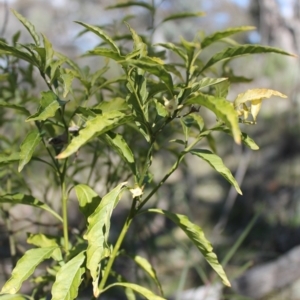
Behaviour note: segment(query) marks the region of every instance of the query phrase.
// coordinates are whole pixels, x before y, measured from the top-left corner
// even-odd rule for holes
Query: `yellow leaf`
[[[259,99],[251,101],[251,113],[253,117],[253,120],[256,121],[256,118],[261,107],[262,99]]]
[[[252,89],[238,95],[234,102],[234,107],[236,108],[240,105],[248,101],[255,101],[259,99],[263,100],[265,98],[269,98],[273,96],[277,96],[283,98],[287,98],[287,96],[277,91],[269,89]]]

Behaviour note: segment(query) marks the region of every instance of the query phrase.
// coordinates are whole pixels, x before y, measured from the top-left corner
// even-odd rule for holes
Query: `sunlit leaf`
[[[85,272],[85,270],[82,266],[84,262],[85,258],[85,252],[81,252],[76,256],[74,257],[64,265],[60,268],[56,276],[56,279],[52,287],[51,293],[52,295],[52,300],[72,300],[77,298],[78,294],[78,290],[82,280],[82,276]]]
[[[113,210],[119,202],[120,198],[120,194],[126,182],[120,184],[107,194],[103,197],[100,203],[96,209],[93,214],[88,217],[88,228],[86,233],[83,237],[88,241],[87,256],[87,261],[86,265],[89,270],[93,279],[93,286],[94,296],[97,297],[99,293],[98,286],[98,282],[100,271],[100,262],[104,256],[104,250],[106,246],[110,228],[110,220]]]
[[[106,9],[110,9],[123,8],[133,6],[138,6],[143,7],[151,11],[152,12],[154,12],[154,7],[151,5],[147,3],[139,1],[127,1],[129,2],[118,3],[118,4],[106,7]]]
[[[165,298],[155,295],[153,292],[139,285],[131,283],[122,282],[118,282],[110,285],[105,288],[104,291],[116,286],[121,286],[127,288],[129,288],[136,292],[140,294],[148,300],[166,300]]]
[[[56,158],[61,159],[68,157],[74,153],[82,146],[87,143],[91,139],[104,133],[117,127],[130,121],[132,117],[124,114],[124,113],[117,111],[108,111],[110,112],[105,112],[101,115],[99,115],[92,119],[87,121],[86,126],[80,130],[79,135],[73,138],[71,142],[64,151],[59,154]]]
[[[225,30],[221,31],[214,32],[214,33],[204,38],[201,43],[201,48],[203,49],[210,45],[211,44],[224,38],[232,35],[237,33],[254,30],[256,29],[256,27],[250,26],[240,26],[242,27],[229,28]]]
[[[63,74],[59,77],[63,80],[64,85],[63,86],[64,91],[63,94],[64,99],[67,96],[71,89],[73,80],[74,79],[74,75],[71,73],[65,73],[67,74]]]
[[[33,129],[35,130],[30,131],[26,137],[25,138],[20,147],[20,159],[19,164],[18,171],[21,172],[24,166],[30,161],[35,149],[38,145],[42,139],[42,138],[38,129]]]
[[[7,294],[5,295],[0,295],[0,299],[3,300],[32,300],[32,298],[28,296],[20,294],[16,294],[12,295]]]
[[[45,70],[45,73],[47,69],[50,65],[52,61],[54,55],[54,51],[52,47],[52,45],[45,35],[42,34],[43,40],[45,51],[44,72]]]
[[[133,259],[136,263],[138,265],[148,274],[155,283],[159,289],[161,295],[162,294],[163,296],[163,293],[161,285],[157,277],[157,276],[156,272],[152,266],[148,261],[148,260],[138,255],[134,255],[136,256],[132,257]]]
[[[75,22],[85,27],[87,30],[92,32],[101,38],[108,44],[110,45],[112,49],[118,53],[120,53],[120,51],[116,44],[114,42],[110,37],[110,36],[106,34],[103,30],[96,26],[90,25],[82,22],[76,21]]]
[[[207,87],[218,84],[218,83],[223,82],[229,79],[225,78],[210,78],[206,77],[204,78],[203,78],[198,82],[193,85],[193,91],[195,91],[206,88]]]
[[[271,47],[258,45],[246,44],[245,45],[241,45],[233,47],[227,48],[217,53],[210,58],[210,59],[201,70],[201,72],[202,72],[218,62],[249,54],[273,53],[277,53],[283,55],[294,56],[294,55],[282,50],[278,48]]]
[[[208,150],[200,149],[194,149],[190,151],[188,151],[192,154],[197,156],[201,158],[207,162],[219,173],[232,185],[235,187],[236,191],[240,194],[242,194],[241,190],[237,182],[230,171],[224,164],[222,160],[219,156]]]
[[[42,98],[40,102],[40,106],[37,113],[36,113],[28,118],[27,118],[26,122],[40,120],[45,120],[47,119],[55,116],[55,113],[60,106],[58,96],[51,91],[46,91],[48,92],[42,92]]]
[[[50,213],[60,221],[62,222],[62,218],[53,210],[46,204],[42,202],[30,195],[26,195],[18,193],[14,193],[16,194],[8,194],[0,195],[0,203],[9,203],[14,205],[15,204],[19,204],[28,205],[46,210]]]
[[[183,19],[194,17],[198,17],[205,16],[205,13],[203,12],[185,12],[181,13],[173,14],[162,20],[162,23],[172,20]]]
[[[18,261],[16,266],[13,270],[10,278],[4,285],[0,293],[14,294],[18,292],[21,287],[22,283],[32,275],[38,265],[45,260],[50,258],[53,252],[57,247],[50,247],[46,248],[31,249],[25,252],[25,253]]]
[[[133,47],[134,45],[133,51],[139,51],[139,56],[142,57],[147,55],[147,46],[143,41],[142,39],[131,26],[127,23],[125,23],[130,31],[132,36],[133,42]]]
[[[87,52],[84,56],[89,56],[96,55],[110,58],[118,62],[120,61],[124,61],[125,59],[125,57],[123,56],[118,52],[111,49],[101,48],[98,47],[94,49]]]
[[[13,9],[11,9],[14,14],[25,27],[28,31],[32,37],[36,45],[39,46],[40,44],[40,39],[35,29],[34,25],[29,22],[29,21],[16,11]]]
[[[195,245],[202,254],[206,260],[216,272],[220,277],[224,285],[229,286],[231,285],[222,267],[218,261],[216,254],[213,252],[213,248],[210,242],[206,238],[202,229],[198,225],[194,224],[184,215],[171,213],[171,212],[159,209],[147,209],[147,213],[148,212],[158,213],[164,215],[171,220],[183,230],[188,237]]]
[[[236,143],[240,144],[241,140],[241,134],[238,123],[238,116],[232,105],[232,103],[223,98],[219,98],[212,96],[199,93],[198,95],[189,99],[185,103],[185,105],[196,104],[201,105],[211,110],[216,115],[218,119],[222,121],[231,129],[234,139]]]
[[[287,96],[277,91],[269,89],[262,89],[258,88],[260,89],[252,89],[248,90],[244,93],[239,94],[235,100],[234,101],[234,106],[236,107],[243,103],[245,103],[248,101],[253,101],[258,99],[262,99],[269,98],[273,96],[275,96],[283,98],[287,98]]]
[[[118,111],[125,111],[129,109],[129,107],[125,99],[119,97],[111,99],[108,101],[103,101],[101,102],[96,106],[92,108],[99,109],[103,112],[113,111],[117,110]]]
[[[101,200],[101,199],[97,193],[92,189],[88,186],[84,184],[79,184],[74,187],[75,191],[79,204],[79,208],[86,218],[90,216],[95,210],[96,208],[99,204]]]

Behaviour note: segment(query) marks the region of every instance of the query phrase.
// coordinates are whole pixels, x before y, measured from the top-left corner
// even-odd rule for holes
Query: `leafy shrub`
[[[243,27],[231,28],[201,37],[197,34],[193,41],[182,40],[177,44],[169,43],[151,44],[151,38],[142,37],[126,22],[133,46],[131,50],[121,45],[121,41],[128,41],[128,34],[117,38],[109,35],[100,27],[78,22],[85,30],[81,33],[91,32],[98,36],[102,42],[99,46],[87,52],[83,56],[100,56],[115,62],[121,75],[113,79],[107,78],[108,64],[92,73],[86,68],[82,68],[69,58],[55,51],[46,36],[37,34],[33,25],[17,12],[12,11],[32,36],[33,44],[18,44],[20,33],[14,35],[11,46],[4,40],[0,41],[1,67],[0,107],[5,108],[1,113],[1,127],[11,133],[7,136],[1,135],[1,154],[0,161],[2,177],[7,183],[0,196],[1,203],[30,205],[47,211],[62,224],[62,235],[52,236],[43,233],[29,234],[27,242],[35,247],[25,252],[16,264],[10,277],[1,290],[1,294],[17,294],[23,284],[44,260],[51,260],[46,272],[35,277],[32,297],[46,297],[50,286],[52,299],[75,299],[80,289],[92,284],[95,299],[112,287],[119,286],[124,288],[129,299],[134,299],[133,291],[149,299],[164,299],[162,289],[154,269],[146,259],[137,255],[132,257],[136,264],[150,276],[158,288],[159,296],[146,287],[128,282],[113,271],[115,258],[125,253],[121,248],[131,223],[143,213],[161,214],[180,227],[219,276],[224,285],[230,286],[229,281],[202,229],[184,215],[146,205],[159,189],[182,163],[187,156],[193,155],[206,162],[226,179],[241,194],[240,186],[216,152],[201,142],[211,141],[213,132],[218,131],[230,135],[237,144],[243,143],[255,151],[259,148],[248,135],[240,130],[239,123],[255,124],[262,100],[274,96],[286,97],[279,92],[266,89],[253,89],[238,95],[233,102],[226,100],[230,84],[245,81],[243,77],[235,76],[227,62],[242,55],[271,52],[286,55],[291,55],[279,49],[257,45],[238,45],[227,47],[205,60],[201,56],[203,50],[231,35],[253,29],[253,27]],[[55,210],[42,199],[34,197],[34,189],[18,174],[25,168],[30,168],[33,160],[46,167],[49,174],[45,181],[61,195],[61,213]],[[130,195],[131,201],[127,217],[115,243],[111,244],[109,240],[112,213],[122,197]],[[85,234],[72,233],[76,238],[69,239],[68,202],[72,189],[76,194],[80,209],[85,221]],[[160,178],[153,178],[149,168],[160,150],[166,150],[174,155],[169,157],[172,167]],[[35,70],[38,70],[47,87],[38,100],[31,91],[35,88]],[[217,117],[214,126],[207,125],[201,115],[202,106],[211,111]],[[109,8],[119,8],[134,5],[144,6],[152,15],[156,12],[152,6],[143,2],[129,2]],[[161,22],[203,15],[197,12],[171,15]],[[104,177],[107,193],[100,197],[94,190]],[[178,60],[170,64],[166,58],[170,52],[178,56]],[[104,149],[113,149],[114,155],[108,156]],[[105,172],[99,171],[100,165],[106,165]],[[19,139],[23,139],[19,147],[15,147]],[[222,63],[221,68],[215,68],[217,63]],[[9,207],[3,206],[3,210],[9,212]],[[21,294],[19,299],[29,299]],[[166,50],[158,50],[157,45]],[[15,253],[11,242],[11,252]],[[34,106],[37,112],[31,113]]]

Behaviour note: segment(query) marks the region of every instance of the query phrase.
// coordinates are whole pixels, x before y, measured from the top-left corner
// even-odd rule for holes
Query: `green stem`
[[[170,169],[166,175],[164,177],[153,189],[148,195],[139,205],[137,209],[137,211],[140,211],[141,209],[148,201],[157,191],[164,183],[170,176],[178,167],[180,163],[184,157],[185,153],[181,153],[174,164]]]
[[[70,253],[69,252],[69,246],[68,227],[68,215],[67,211],[68,195],[66,189],[66,185],[63,179],[61,186],[62,194],[62,208],[63,226],[64,244],[64,246],[66,254]]]
[[[98,287],[100,292],[103,290],[108,278],[112,268],[112,266],[116,258],[122,243],[127,233],[134,216],[136,212],[135,206],[136,204],[136,198],[132,203],[131,209],[129,214],[124,224],[121,232],[114,247],[107,264],[102,278]]]

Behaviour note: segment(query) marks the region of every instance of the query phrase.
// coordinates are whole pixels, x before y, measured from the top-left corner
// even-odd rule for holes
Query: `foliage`
[[[25,252],[16,265],[9,279],[1,290],[1,294],[17,294],[24,281],[28,279],[43,261],[51,260],[46,272],[35,279],[36,287],[32,296],[41,299],[47,295],[47,287],[51,288],[52,299],[75,299],[81,289],[92,285],[95,299],[115,286],[123,287],[130,300],[134,299],[133,292],[140,294],[147,299],[164,299],[159,279],[152,265],[144,258],[134,254],[133,261],[147,273],[157,287],[159,295],[142,286],[115,275],[113,266],[117,257],[125,254],[121,247],[132,222],[142,214],[149,213],[162,214],[183,230],[218,275],[224,284],[231,285],[210,244],[201,228],[183,215],[155,207],[144,209],[145,206],[190,153],[205,161],[241,193],[240,187],[213,147],[209,149],[213,132],[218,131],[231,135],[236,143],[242,143],[254,150],[259,148],[249,136],[240,130],[239,123],[255,124],[262,99],[274,96],[286,97],[279,92],[263,89],[253,89],[237,96],[233,103],[226,98],[231,82],[238,82],[240,77],[234,75],[232,70],[228,72],[228,60],[244,55],[271,52],[287,55],[291,55],[279,49],[257,45],[241,45],[229,47],[213,55],[207,60],[202,59],[202,50],[231,35],[254,29],[250,27],[231,28],[200,38],[197,34],[193,41],[186,41],[183,37],[178,44],[169,43],[151,44],[152,36],[142,37],[126,23],[131,36],[132,49],[127,49],[122,43],[122,38],[108,35],[104,28],[80,22],[86,32],[93,32],[103,43],[83,55],[103,57],[107,63],[92,74],[87,68],[82,68],[69,58],[55,51],[47,38],[38,34],[32,24],[17,12],[12,11],[34,39],[32,44],[18,44],[20,33],[14,35],[11,46],[5,40],[0,40],[1,72],[0,106],[3,108],[1,126],[6,129],[5,116],[14,117],[12,121],[16,127],[22,124],[21,129],[8,137],[1,136],[1,150],[0,165],[7,184],[1,188],[0,203],[23,204],[44,209],[62,223],[63,235],[54,237],[42,234],[31,234],[27,242],[37,247]],[[18,173],[31,168],[33,161],[46,166],[51,173],[50,185],[61,195],[61,212],[57,212],[44,201],[35,197],[25,178],[21,179]],[[69,239],[68,204],[72,189],[76,193],[78,204],[85,220],[85,233]],[[127,197],[132,198],[127,217],[115,243],[110,240],[111,217],[120,200]],[[152,178],[150,166],[162,149],[175,154],[172,167],[162,178]],[[107,174],[103,174],[107,191],[102,197],[95,191],[99,180],[96,170],[103,163],[108,165]],[[163,23],[186,18],[203,16],[202,12],[169,15],[152,29],[152,33]],[[108,7],[114,9],[131,6],[143,6],[154,19],[155,7],[146,3],[132,1]],[[31,92],[34,88],[36,69],[48,88],[37,97]],[[216,116],[216,123],[210,127],[202,117],[202,106],[211,111]],[[104,76],[110,65],[109,60],[114,61],[119,69],[119,77],[111,79]],[[171,63],[167,59],[169,52],[178,55],[178,61]],[[214,65],[221,62],[227,66],[227,73]],[[106,148],[114,150],[114,156],[110,158],[105,151]],[[86,169],[89,175],[78,182],[79,174],[86,174]],[[36,107],[36,112],[31,113],[32,107]],[[160,51],[157,45],[167,50]],[[13,146],[20,140],[19,147]],[[19,299],[28,299],[20,295]]]

